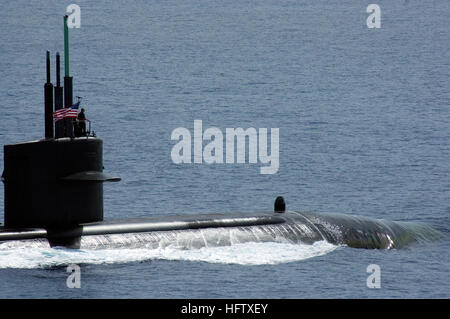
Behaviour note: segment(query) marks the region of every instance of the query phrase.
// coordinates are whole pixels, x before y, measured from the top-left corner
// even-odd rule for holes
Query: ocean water
[[[381,10],[381,29],[369,29],[366,24],[368,2],[355,1],[192,1],[139,1],[117,2],[76,0],[81,9],[81,28],[70,30],[71,74],[74,78],[74,96],[80,96],[97,136],[104,140],[104,171],[120,176],[123,181],[104,185],[104,218],[144,217],[161,215],[272,210],[276,195],[285,196],[288,209],[328,213],[332,212],[403,221],[421,221],[443,232],[442,240],[397,250],[364,250],[318,242],[313,245],[296,245],[289,243],[241,243],[230,246],[180,250],[175,247],[90,250],[51,249],[39,242],[0,244],[0,298],[450,298],[449,254],[450,214],[450,30],[448,26],[450,7],[449,1],[376,1]],[[45,50],[51,50],[53,67],[55,51],[63,52],[63,16],[70,2],[52,1],[41,2],[16,1],[3,3],[0,12],[0,145],[43,138],[43,87],[45,80]],[[279,128],[279,171],[275,174],[260,174],[261,164],[173,164],[171,132],[181,126],[193,132],[194,120],[202,120],[203,128]],[[80,265],[81,289],[66,287],[68,264]],[[368,265],[380,265],[381,288],[367,288]],[[5,202],[1,185],[0,204]]]

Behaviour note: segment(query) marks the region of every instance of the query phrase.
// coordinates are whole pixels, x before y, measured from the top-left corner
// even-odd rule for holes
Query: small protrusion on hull
[[[284,198],[282,196],[278,196],[275,201],[274,206],[274,212],[277,213],[284,213],[286,210],[286,204]]]
[[[51,247],[64,247],[74,249],[80,249],[81,241],[82,227],[74,227],[74,228],[63,230],[57,230],[47,229],[47,239]]]

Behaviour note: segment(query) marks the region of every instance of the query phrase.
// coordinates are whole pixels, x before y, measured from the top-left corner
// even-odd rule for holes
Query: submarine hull
[[[409,222],[398,222],[341,214],[322,214],[302,212],[288,212],[281,214],[268,212],[249,214],[242,213],[172,216],[106,221],[83,224],[71,229],[52,231],[41,229],[35,229],[16,231],[4,228],[0,230],[0,241],[46,238],[50,246],[62,246],[80,249],[95,249],[125,247],[144,247],[153,248],[175,245],[185,249],[193,249],[208,246],[226,246],[246,242],[285,242],[297,244],[311,244],[318,241],[325,241],[337,245],[344,245],[355,248],[378,249],[402,248],[412,243],[436,240],[442,236],[439,232],[424,224]]]

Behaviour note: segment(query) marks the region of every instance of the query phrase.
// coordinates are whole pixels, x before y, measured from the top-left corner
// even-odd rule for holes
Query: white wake
[[[46,268],[76,264],[106,264],[164,260],[203,262],[228,264],[251,265],[260,265],[275,264],[299,261],[327,254],[333,251],[339,247],[324,241],[319,241],[312,244],[299,244],[268,242],[259,243],[255,242],[239,243],[228,246],[214,247],[204,247],[197,249],[181,249],[176,246],[170,246],[154,248],[141,248],[85,249],[76,250],[64,248],[50,248],[45,241],[15,241],[17,242],[0,243],[0,269],[9,268]]]

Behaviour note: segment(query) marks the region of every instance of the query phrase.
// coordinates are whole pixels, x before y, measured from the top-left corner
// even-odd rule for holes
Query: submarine
[[[1,178],[4,185],[4,225],[0,227],[0,243],[31,241],[52,247],[60,246],[74,249],[116,247],[159,247],[181,242],[184,248],[199,248],[207,246],[224,246],[247,242],[284,242],[306,244],[324,241],[337,245],[344,245],[355,248],[380,249],[402,248],[416,242],[426,242],[440,238],[442,234],[424,223],[394,221],[342,214],[329,214],[287,210],[285,199],[280,196],[275,199],[273,210],[253,213],[245,212],[168,216],[154,216],[146,218],[105,219],[103,208],[103,182],[119,182],[120,178],[103,172],[103,141],[89,129],[80,133],[77,120],[72,117],[65,117],[55,122],[54,116],[65,111],[74,111],[73,90],[73,79],[70,75],[69,64],[69,45],[67,16],[64,16],[64,65],[65,73],[63,87],[60,81],[60,55],[56,53],[56,86],[51,81],[50,52],[46,52],[46,81],[44,85],[44,139],[17,143],[4,146],[4,168]]]

